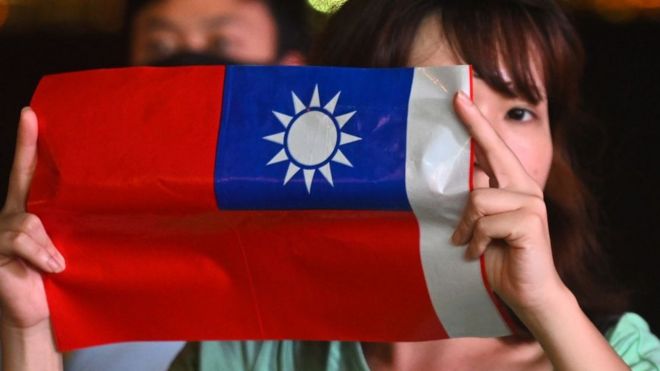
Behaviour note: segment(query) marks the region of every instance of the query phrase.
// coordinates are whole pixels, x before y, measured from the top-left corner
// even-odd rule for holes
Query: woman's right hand
[[[36,114],[29,108],[23,108],[19,124],[14,161],[10,176],[6,201],[0,213],[0,311],[2,327],[17,330],[28,330],[48,322],[49,314],[41,272],[57,273],[62,271],[65,266],[64,258],[57,250],[47,234],[39,218],[33,214],[26,213],[26,203],[32,177],[36,167],[38,127]]]

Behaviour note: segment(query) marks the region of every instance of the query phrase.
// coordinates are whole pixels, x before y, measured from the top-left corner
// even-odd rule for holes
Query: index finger
[[[465,94],[459,92],[455,100],[455,109],[459,117],[464,123],[470,134],[482,149],[482,154],[485,158],[486,164],[479,164],[484,168],[488,169],[493,173],[488,176],[494,176],[497,181],[498,187],[515,191],[533,194],[538,194],[538,186],[528,174],[520,161],[476,106]]]
[[[5,212],[24,212],[30,186],[33,174],[36,167],[37,153],[38,121],[35,113],[29,107],[25,107],[22,111],[18,127],[14,160],[9,180],[7,196],[3,210]]]

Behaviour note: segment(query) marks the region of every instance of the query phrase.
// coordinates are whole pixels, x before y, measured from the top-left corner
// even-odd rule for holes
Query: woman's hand
[[[477,165],[489,176],[490,188],[475,189],[471,194],[463,216],[452,237],[456,244],[468,244],[466,255],[474,259],[485,255],[486,270],[491,287],[514,311],[540,343],[556,370],[624,370],[628,368],[580,308],[575,297],[561,280],[554,265],[542,187],[529,174],[516,156],[474,104],[466,96],[459,93],[454,102],[456,111],[477,144]]]
[[[37,216],[27,213],[25,207],[32,177],[36,166],[36,156],[38,129],[36,115],[30,108],[22,110],[19,125],[14,162],[10,177],[7,198],[0,214],[0,303],[3,362],[6,370],[40,369],[45,370],[57,369],[61,362],[59,355],[55,352],[50,331],[49,314],[43,282],[40,271],[52,273],[61,272],[64,268],[64,259],[54,246]]]
[[[467,206],[452,238],[454,243],[462,245],[468,243],[466,255],[474,260],[485,254],[486,271],[491,287],[514,311],[533,311],[547,308],[547,300],[553,300],[553,296],[566,290],[554,266],[550,241],[546,210],[541,186],[528,174],[520,161],[474,104],[460,93],[455,101],[455,108],[477,145],[477,165],[489,176],[491,188],[477,188],[471,192]]]

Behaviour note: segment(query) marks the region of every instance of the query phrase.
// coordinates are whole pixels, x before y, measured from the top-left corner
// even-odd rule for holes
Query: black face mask
[[[237,61],[218,56],[210,53],[186,51],[182,51],[166,57],[154,61],[149,63],[150,66],[158,66],[162,67],[173,66],[200,65],[227,65],[242,64]]]

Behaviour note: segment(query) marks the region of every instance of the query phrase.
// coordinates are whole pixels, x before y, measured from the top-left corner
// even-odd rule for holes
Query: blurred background
[[[633,290],[633,309],[648,319],[656,334],[660,334],[660,235],[660,179],[660,152],[660,0],[575,0],[565,3],[572,15],[585,44],[588,60],[583,85],[584,108],[594,125],[574,140],[580,166],[589,171],[588,184],[594,191],[601,207],[603,227],[601,235],[615,264],[617,279]],[[29,104],[31,94],[43,74],[94,68],[127,65],[126,40],[122,32],[123,26],[124,0],[0,0],[0,198],[4,201],[10,164],[12,160],[16,127],[20,108]],[[316,23],[324,17],[318,15],[342,1],[308,0],[317,9],[311,16]]]

